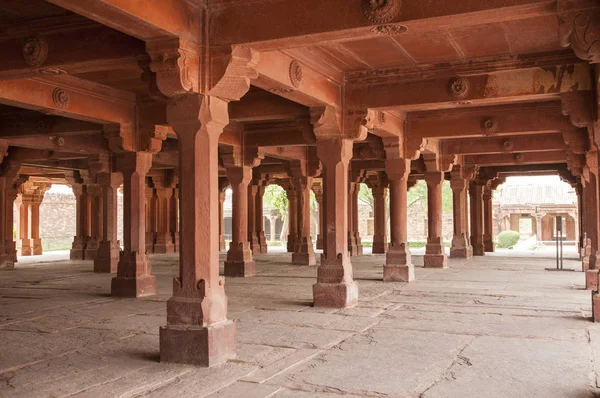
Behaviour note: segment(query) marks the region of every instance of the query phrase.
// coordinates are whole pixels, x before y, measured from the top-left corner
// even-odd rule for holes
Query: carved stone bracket
[[[572,124],[577,127],[588,127],[593,124],[594,104],[594,95],[592,91],[585,91],[583,92],[571,92],[561,93],[561,103],[563,116],[569,116]]]
[[[150,70],[156,74],[156,83],[160,91],[168,97],[172,97],[192,92],[199,92],[200,88],[200,49],[192,43],[187,43],[177,38],[161,38],[147,41],[146,45],[146,49],[151,59],[150,66]]]
[[[246,47],[237,47],[229,52],[217,54],[211,54],[211,59],[213,73],[211,78],[210,87],[208,91],[209,94],[226,100],[238,100],[250,90],[251,81],[258,78],[258,72],[254,69],[260,59],[258,53],[251,49]]]
[[[404,145],[405,153],[406,158],[413,160],[415,160],[419,158],[421,154],[421,151],[423,151],[427,145],[427,140],[428,139],[416,136],[411,136],[410,134],[406,136]]]
[[[103,136],[108,140],[108,146],[111,151],[116,152],[135,151],[134,142],[133,131],[132,126],[124,125],[112,125],[105,125],[103,129]]]
[[[220,157],[225,168],[244,167],[255,167],[259,166],[261,161],[264,159],[265,155],[264,149],[257,147],[252,147],[244,148],[237,146],[225,146],[219,149]]]
[[[557,5],[559,20],[559,37],[561,45],[565,47],[571,47],[575,54],[580,58],[591,63],[600,63],[600,5],[596,2],[588,0],[558,0]]]

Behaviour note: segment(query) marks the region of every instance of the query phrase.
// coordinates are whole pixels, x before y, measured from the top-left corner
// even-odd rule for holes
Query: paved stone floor
[[[227,279],[226,287],[230,305],[229,317],[238,321],[238,356],[226,364],[208,369],[158,363],[158,328],[165,323],[165,301],[171,294],[171,279],[177,272],[177,257],[172,255],[152,256],[160,295],[142,300],[110,298],[110,275],[93,274],[91,263],[59,261],[23,264],[14,270],[0,270],[0,397],[201,397],[333,397],[338,396],[453,397],[591,397],[600,392],[596,383],[600,368],[600,327],[590,322],[590,292],[581,289],[585,279],[581,272],[548,272],[543,269],[554,265],[552,260],[493,256],[468,262],[450,261],[450,270],[422,269],[422,257],[415,256],[417,282],[410,285],[381,283],[383,255],[354,258],[355,277],[360,285],[360,304],[354,308],[339,311],[311,308],[311,285],[315,282],[316,268],[291,266],[289,254],[272,254],[257,258],[258,276],[246,279]],[[579,268],[578,262],[567,262],[566,267]]]

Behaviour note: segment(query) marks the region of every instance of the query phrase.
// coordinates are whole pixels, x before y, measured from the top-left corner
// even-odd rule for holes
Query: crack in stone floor
[[[0,397],[95,397],[99,396],[150,397],[208,396],[223,397],[423,397],[590,396],[600,394],[598,373],[600,346],[600,327],[590,322],[590,292],[583,290],[583,273],[549,273],[544,270],[553,260],[522,258],[488,257],[469,261],[451,260],[449,270],[422,269],[422,257],[414,256],[417,280],[411,284],[381,282],[383,256],[367,256],[351,258],[361,291],[359,306],[351,309],[324,309],[311,307],[312,286],[316,278],[316,268],[292,266],[290,254],[272,254],[256,257],[257,277],[245,279],[226,279],[226,291],[229,298],[229,318],[237,320],[238,356],[224,365],[208,369],[158,363],[158,328],[165,323],[165,301],[171,296],[171,279],[177,272],[177,255],[156,255],[151,257],[157,278],[158,296],[138,300],[109,298],[111,275],[92,274],[90,262],[56,261],[23,265],[14,270],[0,270]],[[567,262],[565,266],[577,268],[578,262]]]

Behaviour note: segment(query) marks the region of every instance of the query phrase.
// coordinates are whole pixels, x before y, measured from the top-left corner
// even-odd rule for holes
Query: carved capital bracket
[[[559,39],[562,46],[566,47],[570,46],[576,55],[580,58],[591,63],[600,63],[600,5],[595,0],[558,0],[557,7],[559,22]]]
[[[211,55],[212,74],[208,94],[227,100],[238,100],[249,91],[252,80],[258,79],[258,73],[255,68],[259,60],[259,54],[250,48],[244,47],[236,47],[219,53],[213,52]]]
[[[585,154],[577,154],[571,151],[567,151],[567,164],[568,170],[570,170],[573,175],[578,176],[583,175],[583,169],[586,163],[586,158]]]
[[[458,155],[440,155],[433,153],[422,154],[425,166],[426,172],[447,172],[452,170],[453,165],[458,162]]]
[[[200,92],[200,68],[202,56],[202,49],[195,44],[186,42],[178,38],[165,38],[153,39],[146,42],[146,50],[149,55],[151,60],[149,66],[151,71],[156,74],[156,85],[162,94],[168,97],[173,97],[194,92]]]
[[[563,139],[569,150],[577,154],[584,154],[587,148],[588,140],[588,135],[586,129],[580,129],[576,130],[566,131],[562,133]]]
[[[586,128],[592,125],[594,120],[594,93],[591,91],[583,91],[581,92],[571,92],[561,93],[561,106],[563,115],[569,116],[571,122],[575,127]]]
[[[135,144],[133,126],[121,124],[122,125],[114,124],[105,125],[103,129],[103,135],[107,140],[109,149],[113,152],[120,153],[130,151],[135,151]]]
[[[428,144],[428,139],[424,138],[407,134],[404,141],[404,149],[405,157],[412,160],[416,160],[421,156],[421,152],[425,149]]]
[[[257,147],[251,147],[243,148],[239,146],[225,146],[218,149],[222,163],[225,168],[247,167],[251,167],[251,168],[259,166],[261,161],[264,159],[265,155],[264,149]]]
[[[106,173],[110,172],[110,166],[111,168],[110,159],[110,155],[106,154],[98,154],[100,155],[95,155],[88,158],[88,168],[91,179],[94,182],[96,182],[99,174],[102,173]]]
[[[343,138],[339,112],[335,108],[327,106],[329,107],[315,107],[310,109],[310,114],[311,122],[315,136],[319,140]]]
[[[170,99],[167,106],[167,120],[169,124],[174,130],[180,139],[184,135],[194,136],[198,131],[202,131],[217,139],[229,123],[228,102],[215,97],[207,96],[199,94],[190,94],[183,96]]]

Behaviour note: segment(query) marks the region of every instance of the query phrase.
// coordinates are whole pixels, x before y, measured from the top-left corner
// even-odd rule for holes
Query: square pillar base
[[[456,258],[471,259],[473,256],[473,248],[471,247],[460,247],[456,248],[452,247],[450,250],[450,258]]]
[[[255,261],[225,261],[224,266],[224,275],[227,277],[251,277],[255,275]]]
[[[409,283],[415,281],[414,268],[414,264],[404,265],[388,265],[384,265],[383,282],[404,282]]]
[[[167,243],[161,244],[163,243],[158,243],[154,245],[154,253],[157,254],[162,254],[173,253],[175,252],[174,245],[171,243]]]
[[[15,262],[12,254],[0,254],[0,269],[14,269]]]
[[[156,277],[151,275],[140,277],[116,277],[111,280],[111,295],[117,297],[137,298],[142,297],[156,295]]]
[[[314,301],[313,306],[316,307],[341,308],[347,308],[354,307],[358,302],[358,286],[355,281],[348,283],[317,283],[313,285],[313,295]]]
[[[229,359],[235,356],[236,346],[236,325],[233,321],[229,320],[220,324],[207,327],[201,327],[180,325],[169,325],[160,328],[160,361],[166,363],[171,363],[184,364],[208,367],[214,366],[225,362]]]
[[[43,254],[42,241],[41,239],[32,239],[32,249],[33,255],[41,255]]]
[[[598,290],[598,284],[599,270],[595,269],[590,269],[585,272],[585,276],[586,288],[588,290]]]
[[[388,251],[389,247],[388,243],[386,242],[373,242],[372,247],[372,254],[384,254]]]
[[[595,322],[600,322],[600,293],[596,292],[597,291],[592,291],[591,293],[592,305],[592,321]]]
[[[484,252],[493,252],[495,251],[494,242],[490,240],[488,241],[484,241]]]
[[[473,255],[476,256],[484,256],[485,254],[485,249],[483,245],[474,245],[473,248]]]
[[[424,259],[424,267],[427,268],[448,268],[447,263],[447,258],[445,254],[425,254]]]
[[[298,253],[296,252],[292,254],[292,264],[299,265],[303,265],[312,266],[316,265],[316,256],[314,252],[310,253],[306,252],[302,252]]]

